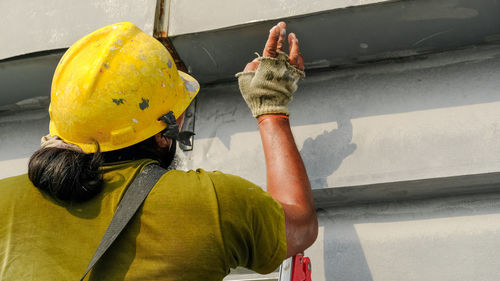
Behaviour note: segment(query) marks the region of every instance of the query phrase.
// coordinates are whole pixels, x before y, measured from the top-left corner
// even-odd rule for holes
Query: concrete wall
[[[170,11],[168,35],[173,36],[225,28],[248,23],[277,19],[313,13],[326,10],[336,9],[385,2],[389,0],[338,0],[334,1],[326,0],[309,0],[306,5],[302,0],[289,0],[285,1],[275,0],[257,0],[249,2],[245,0],[222,0],[214,1],[192,0],[170,0]]]
[[[500,40],[500,2],[493,0],[406,0],[404,1],[386,1],[377,4],[357,6],[342,9],[326,10],[317,13],[264,21],[260,21],[250,24],[244,24],[244,16],[238,24],[214,31],[204,32],[205,25],[199,22],[190,34],[173,36],[171,40],[188,69],[203,83],[215,83],[233,79],[236,72],[240,71],[246,61],[253,59],[255,52],[261,52],[266,40],[269,29],[280,20],[287,21],[287,31],[296,33],[300,41],[300,45],[307,69],[335,67],[376,61],[389,58],[398,58],[443,51]],[[215,12],[204,15],[207,24],[221,20],[217,18],[211,19]],[[191,23],[187,14],[182,14],[187,25]],[[254,13],[256,18],[266,12]],[[328,3],[346,2],[344,1],[329,1]],[[287,5],[296,1],[284,1]],[[246,7],[240,7],[242,11],[246,11]],[[235,16],[241,13],[230,13]]]
[[[129,21],[134,23],[148,33],[152,34],[154,23],[156,0],[139,0],[131,1],[109,0],[92,0],[88,1],[70,0],[19,1],[13,0],[1,0],[0,5],[0,10],[3,14],[0,18],[0,34],[2,38],[2,46],[0,50],[0,60],[14,56],[35,52],[69,47],[73,43],[83,36],[99,28],[116,22]]]
[[[0,178],[22,174],[27,172],[27,165],[29,158],[33,152],[39,149],[41,137],[48,133],[49,117],[47,108],[42,109],[23,111],[16,111],[5,113],[0,115]]]
[[[132,22],[149,34],[153,34],[156,6],[157,0],[120,1],[116,0],[94,0],[88,1],[66,0],[25,1],[3,0],[0,3],[0,33],[2,45],[0,49],[0,113],[6,107],[11,108],[17,102],[32,98],[47,97],[50,93],[50,83],[57,63],[66,48],[85,35],[99,28],[113,23],[127,21]],[[28,55],[20,59],[12,59],[12,57],[29,54],[43,51],[43,55],[35,56]]]
[[[403,201],[387,204],[376,204],[324,209],[319,211],[320,232],[318,240],[305,254],[311,257],[313,265],[312,280],[319,281],[325,280],[332,281],[401,281],[441,281],[445,280],[462,281],[478,280],[485,281],[492,281],[500,279],[500,204],[500,193],[461,197],[443,198],[419,201]]]
[[[471,175],[500,171],[500,149],[498,145],[500,118],[500,82],[497,78],[500,73],[500,48],[496,46],[481,47],[433,55],[403,62],[389,62],[362,66],[343,70],[312,73],[303,81],[291,104],[291,122],[298,146],[304,159],[314,188],[319,189],[436,178],[460,175]],[[239,93],[235,82],[203,88],[199,96],[195,143],[189,168],[203,166],[209,169],[220,169],[241,175],[261,185],[265,185],[265,169],[257,126]]]
[[[0,111],[8,109],[18,109],[19,106],[16,103],[35,98],[44,98],[48,101],[49,100],[52,78],[58,63],[63,54],[63,51],[37,56],[29,57],[25,57],[21,59],[11,60],[5,61],[0,63]]]

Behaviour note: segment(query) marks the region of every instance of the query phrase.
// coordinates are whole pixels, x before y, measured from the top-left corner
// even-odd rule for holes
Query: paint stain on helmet
[[[140,105],[139,106],[141,110],[144,110],[149,107],[149,99],[146,99],[142,98],[142,102],[138,104]]]
[[[115,98],[112,99],[115,104],[117,105],[124,104],[124,99],[120,98],[121,99],[113,99]]]
[[[173,64],[171,60],[169,59],[167,63],[168,67],[171,68]]]

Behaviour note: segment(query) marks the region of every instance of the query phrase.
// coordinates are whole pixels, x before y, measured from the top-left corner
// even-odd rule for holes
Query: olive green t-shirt
[[[286,243],[284,214],[281,205],[257,186],[239,177],[217,172],[208,172],[201,170],[185,172],[173,170],[166,173],[154,187],[141,208],[86,280],[221,280],[233,267],[243,266],[260,273],[269,273],[277,268],[286,255]],[[154,162],[150,160],[117,163],[104,167],[105,184],[102,192],[95,198],[85,203],[71,204],[57,203],[33,186],[26,175],[8,178],[0,181],[0,280],[6,281],[35,280],[39,281],[78,280],[84,272],[106,229],[122,196],[133,179],[145,165]]]

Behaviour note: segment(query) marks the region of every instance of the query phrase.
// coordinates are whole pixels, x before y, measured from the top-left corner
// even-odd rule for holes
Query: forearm
[[[259,117],[259,127],[266,161],[267,183],[267,190],[283,207],[285,212],[287,232],[287,242],[289,245],[289,256],[293,255],[298,252],[302,251],[315,241],[317,230],[317,221],[310,184],[307,175],[302,159],[297,149],[291,130],[288,119],[278,118],[271,118]]]
[[[272,196],[283,204],[292,205],[303,205],[303,202],[311,206],[312,199],[312,195],[308,178],[307,173],[300,155],[298,151],[292,134],[288,119],[280,118],[265,118],[261,121],[261,116],[259,126],[266,162],[267,182],[267,190]]]

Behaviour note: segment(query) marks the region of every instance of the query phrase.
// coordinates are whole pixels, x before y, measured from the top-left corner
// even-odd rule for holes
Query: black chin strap
[[[163,133],[163,135],[169,138],[176,140],[182,144],[187,146],[191,146],[191,137],[196,134],[195,133],[190,131],[179,131],[179,126],[176,122],[175,116],[174,115],[172,111],[171,111],[166,114],[160,117],[158,120],[166,123],[167,127]]]

